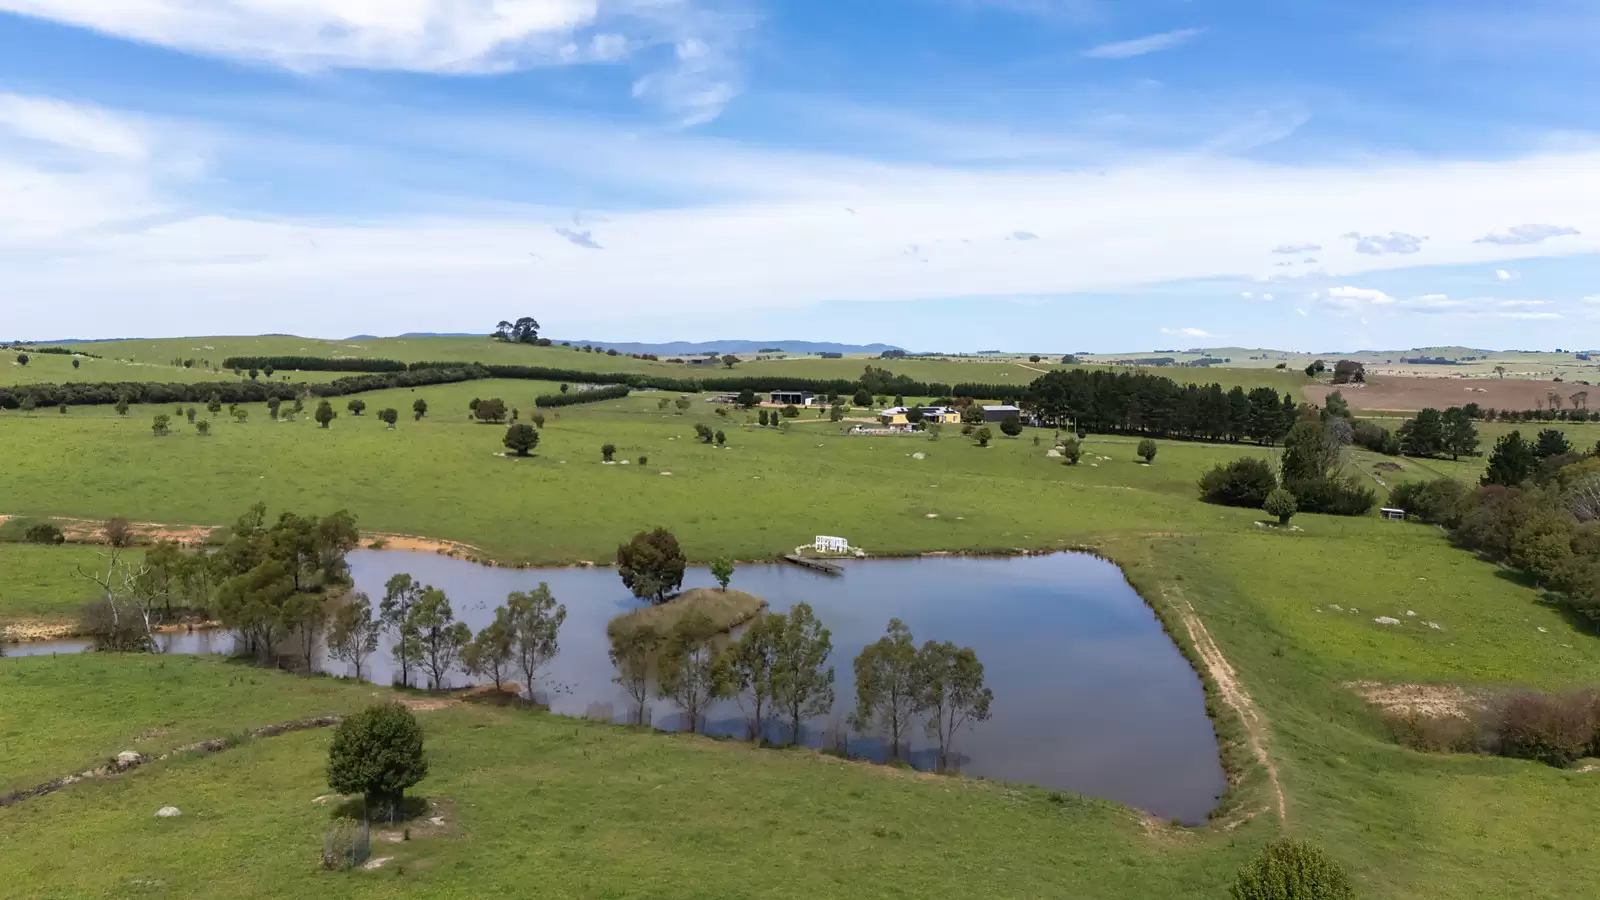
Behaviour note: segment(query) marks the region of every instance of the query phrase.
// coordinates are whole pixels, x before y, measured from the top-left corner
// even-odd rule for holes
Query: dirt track
[[[1307,385],[1301,389],[1308,400],[1320,405],[1328,393],[1339,390],[1354,410],[1412,412],[1429,407],[1442,409],[1474,402],[1485,408],[1520,410],[1532,410],[1548,406],[1548,396],[1553,391],[1561,396],[1561,408],[1571,408],[1573,394],[1588,391],[1594,408],[1600,408],[1600,387],[1591,388],[1580,383],[1507,379],[1474,379],[1383,376],[1362,384],[1335,385],[1323,384]]]

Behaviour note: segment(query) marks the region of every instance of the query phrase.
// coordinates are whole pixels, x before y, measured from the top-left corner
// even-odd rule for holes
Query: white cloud
[[[1273,294],[1268,293],[1260,295],[1263,301],[1272,301],[1275,299]]]
[[[1404,308],[1421,312],[1443,313],[1461,309],[1469,306],[1469,301],[1451,298],[1446,294],[1434,293],[1408,299],[1400,303]]]
[[[1517,280],[1520,275],[1512,270],[1504,269],[1495,270],[1494,276],[1497,281],[1506,282]]]
[[[1400,232],[1391,232],[1387,235],[1363,235],[1358,232],[1351,232],[1340,236],[1346,239],[1354,240],[1356,252],[1369,255],[1382,255],[1387,253],[1402,254],[1414,254],[1421,250],[1422,244],[1427,238]]]
[[[1492,317],[1517,320],[1559,320],[1564,318],[1560,313],[1550,312],[1510,312],[1496,314]]]
[[[1101,59],[1121,59],[1135,57],[1174,48],[1202,34],[1205,29],[1197,28],[1186,28],[1160,33],[1129,40],[1098,45],[1084,52],[1085,57]]]
[[[8,132],[14,137],[69,150],[87,152],[134,161],[144,160],[149,154],[149,140],[145,131],[128,119],[94,108],[52,99],[4,93],[0,93],[0,134]]]
[[[600,250],[604,248],[593,238],[591,229],[579,230],[559,226],[552,229],[556,234],[561,236],[574,245],[588,249]]]
[[[1518,245],[1537,244],[1554,237],[1575,236],[1581,234],[1576,228],[1544,224],[1526,224],[1511,227],[1508,231],[1492,233],[1479,238],[1476,242],[1506,245]]]
[[[1283,255],[1298,255],[1320,251],[1323,247],[1314,243],[1304,243],[1300,244],[1283,244],[1278,246],[1273,249],[1272,253]]]
[[[375,69],[458,75],[501,73],[535,66],[615,62],[644,47],[664,43],[674,47],[675,63],[636,81],[633,95],[658,100],[687,126],[714,119],[737,92],[737,72],[729,53],[745,23],[706,12],[695,0],[114,0],[0,0],[0,10],[49,20],[189,53],[264,63],[306,73],[332,69]]]
[[[1504,308],[1529,307],[1538,307],[1551,305],[1553,301],[1545,300],[1509,299],[1495,301],[1494,305]]]
[[[1305,317],[1309,316],[1308,312],[1303,308],[1296,308],[1296,311],[1300,316]]]
[[[1353,310],[1376,306],[1396,305],[1399,301],[1381,290],[1360,288],[1351,286],[1329,288],[1325,295],[1320,300],[1327,305],[1347,310]]]
[[[1240,297],[1246,299],[1253,299],[1254,297],[1253,292],[1241,292]]]
[[[1171,328],[1164,327],[1160,329],[1162,334],[1174,336],[1179,336],[1195,338],[1205,338],[1213,336],[1209,333],[1201,329],[1191,327]]]
[[[1600,295],[1589,295],[1582,298],[1584,302],[1594,304],[1600,304]]]
[[[1584,150],[1491,162],[1392,161],[1308,166],[1196,157],[1131,161],[1099,170],[890,165],[838,156],[778,152],[683,134],[633,134],[551,123],[417,119],[375,136],[426,154],[495,162],[497,171],[546,170],[601,194],[628,191],[673,199],[650,206],[602,207],[605,253],[585,251],[551,229],[571,226],[572,209],[471,196],[403,212],[281,215],[216,202],[205,192],[228,179],[225,153],[207,178],[193,183],[164,174],[173,123],[80,106],[63,120],[110,123],[104,133],[143,135],[147,151],[120,154],[65,146],[124,147],[76,127],[29,128],[51,139],[11,137],[0,149],[0,297],[50,298],[49,303],[4,304],[10,334],[49,337],[80,328],[104,335],[150,330],[149,310],[193,330],[283,330],[308,315],[341,317],[382,302],[421,325],[450,296],[448,316],[494,320],[496,299],[538,283],[541,292],[570,299],[576,313],[629,317],[669,307],[686,314],[803,307],[829,301],[1031,296],[1132,290],[1164,282],[1237,277],[1262,265],[1263,253],[1285,234],[1329,234],[1392,209],[1408,210],[1407,226],[1430,235],[1429,264],[1484,266],[1556,247],[1514,248],[1474,241],[1497,222],[1570,221],[1585,234],[1560,242],[1561,253],[1600,253],[1600,152]],[[1370,255],[1337,245],[1324,258],[1341,279],[1320,306],[1344,309],[1405,309],[1379,290],[1361,294],[1361,276],[1415,265],[1404,255]],[[1072,251],[1072,265],[1001,240],[1020,221]],[[942,249],[912,266],[902,251],[912,243]],[[197,265],[194,261],[248,258],[252,265]],[[1204,216],[1218,226],[1194,230],[1189,223]],[[326,328],[342,331],[347,320],[328,318]]]

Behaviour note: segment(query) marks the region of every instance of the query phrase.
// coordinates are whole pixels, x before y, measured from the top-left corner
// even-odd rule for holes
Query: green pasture
[[[366,394],[367,414],[353,417],[336,398],[339,419],[321,430],[306,411],[294,423],[270,421],[264,405],[247,405],[249,420],[241,426],[222,414],[204,439],[180,418],[167,438],[151,436],[151,415],[171,408],[137,407],[121,418],[108,407],[0,415],[0,455],[15,463],[0,469],[0,494],[10,514],[132,518],[178,524],[222,524],[260,500],[277,509],[351,510],[365,529],[427,535],[475,544],[498,558],[536,562],[609,561],[617,544],[644,527],[670,525],[694,559],[772,557],[822,534],[841,534],[877,553],[1059,547],[1091,534],[1156,527],[1205,530],[1249,524],[1255,513],[1196,504],[1194,483],[1209,467],[1237,456],[1274,452],[1264,448],[1164,442],[1153,466],[1138,462],[1132,438],[1089,438],[1084,462],[1073,469],[1046,457],[1054,432],[1029,430],[1016,440],[999,436],[985,449],[946,426],[940,438],[846,436],[847,425],[808,414],[783,429],[757,426],[754,412],[718,416],[701,396],[681,415],[671,393],[637,392],[625,400],[550,409],[533,458],[505,459],[501,427],[469,420],[470,398],[499,396],[529,418],[535,396],[556,386],[526,381],[484,381]],[[696,442],[696,422],[726,432],[725,448]],[[375,416],[391,404],[402,414],[391,432]],[[600,449],[608,442],[628,465],[603,465]],[[416,398],[426,398],[431,412],[419,423],[408,413]]]
[[[0,627],[11,621],[34,620],[48,622],[62,622],[74,619],[82,607],[96,598],[98,589],[93,583],[78,574],[78,568],[92,570],[103,561],[103,548],[74,545],[53,546],[18,543],[0,543]]]

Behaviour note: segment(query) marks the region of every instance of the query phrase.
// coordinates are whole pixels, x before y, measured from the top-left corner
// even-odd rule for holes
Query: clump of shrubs
[[[1258,509],[1263,507],[1270,493],[1278,487],[1278,479],[1271,466],[1265,459],[1246,457],[1237,459],[1225,465],[1219,464],[1201,478],[1199,485],[1200,497],[1207,502],[1223,505]]]
[[[28,527],[24,533],[24,539],[27,543],[58,545],[64,543],[64,534],[58,527],[49,523],[39,523]]]
[[[1431,715],[1412,709],[1390,711],[1385,716],[1385,722],[1394,740],[1401,745],[1420,752],[1439,753],[1471,753],[1483,750],[1483,734],[1477,722],[1470,717],[1455,715]]]
[[[1407,514],[1425,523],[1454,527],[1460,523],[1460,512],[1468,491],[1466,485],[1452,478],[1441,478],[1430,481],[1403,482],[1391,489],[1390,502],[1392,506],[1405,510]]]
[[[1600,692],[1590,690],[1555,694],[1524,692],[1507,697],[1496,711],[1498,748],[1501,755],[1540,761],[1552,766],[1564,767],[1585,756],[1600,754]]]

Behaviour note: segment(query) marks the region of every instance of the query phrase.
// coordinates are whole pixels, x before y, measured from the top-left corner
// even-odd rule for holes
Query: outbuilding
[[[771,403],[781,406],[810,406],[814,404],[817,398],[811,392],[797,391],[774,391],[770,393]]]
[[[1014,405],[984,405],[982,409],[985,423],[999,423],[1011,416],[1016,416],[1019,420],[1023,417],[1020,408]]]

